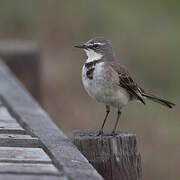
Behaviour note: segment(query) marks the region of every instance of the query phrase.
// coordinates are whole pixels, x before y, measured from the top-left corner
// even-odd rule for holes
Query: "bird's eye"
[[[88,45],[88,48],[92,49],[96,49],[99,48],[100,45],[98,44],[92,44]]]
[[[93,47],[94,48],[96,48],[100,46],[98,44],[94,44]]]

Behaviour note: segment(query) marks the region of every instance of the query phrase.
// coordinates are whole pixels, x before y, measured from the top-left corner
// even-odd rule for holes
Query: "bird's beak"
[[[87,45],[83,44],[79,44],[81,45],[76,45],[73,47],[78,48],[87,49]]]

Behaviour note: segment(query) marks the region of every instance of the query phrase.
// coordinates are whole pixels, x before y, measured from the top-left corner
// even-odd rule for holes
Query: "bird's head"
[[[108,56],[112,56],[110,57],[114,56],[114,54],[111,42],[109,40],[105,40],[105,39],[101,37],[97,37],[95,38],[94,38],[83,44],[77,45],[74,46],[77,48],[82,48],[86,53],[89,59],[100,59],[101,57]]]

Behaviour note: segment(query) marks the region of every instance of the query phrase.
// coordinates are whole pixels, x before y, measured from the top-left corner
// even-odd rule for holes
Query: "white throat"
[[[86,50],[87,49],[84,49],[88,57],[88,60],[87,58],[86,63],[93,62],[93,61],[101,59],[103,55],[101,54],[96,53],[96,52],[90,49]]]

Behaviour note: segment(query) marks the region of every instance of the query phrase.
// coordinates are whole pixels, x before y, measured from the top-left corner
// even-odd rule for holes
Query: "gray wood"
[[[0,104],[0,123],[3,122],[16,122],[15,118],[12,117],[5,106],[1,106]]]
[[[60,174],[56,167],[52,164],[48,164],[32,163],[8,163],[4,162],[6,163],[0,163],[0,174],[3,173],[8,173],[6,174],[10,173],[23,174],[35,174],[58,175]]]
[[[83,155],[79,151],[72,143],[70,139],[66,137],[62,131],[55,125],[51,119],[35,100],[29,94],[9,70],[5,64],[0,60],[0,95],[2,98],[3,102],[8,108],[13,116],[17,118],[18,122],[25,128],[27,132],[39,138],[43,147],[58,169],[62,169],[64,174],[71,179],[76,180],[101,180],[103,179],[97,172]]]
[[[13,147],[0,147],[0,162],[20,162],[43,163],[51,163],[51,160],[43,150],[39,148],[31,148]]]
[[[45,175],[26,175],[20,174],[22,175],[18,174],[0,174],[0,180],[71,180],[71,179],[64,175],[65,176],[55,176],[49,175],[51,176]]]
[[[16,119],[12,117],[8,110],[5,106],[0,106],[0,133],[16,133],[25,134],[25,130],[17,123]],[[0,143],[1,145],[1,141]]]
[[[40,57],[40,49],[37,43],[36,42],[20,41],[6,41],[2,42],[1,40],[0,45],[0,56],[4,59],[8,66],[9,66],[19,79],[31,93],[40,103],[41,101],[41,95],[42,97],[41,88],[41,73],[40,68],[41,64]]]
[[[18,133],[21,134],[25,134],[26,133],[24,129],[16,122],[12,122],[0,121],[0,135],[2,133],[6,133],[10,134],[14,133],[14,134]]]
[[[1,122],[4,123],[2,122],[11,123],[17,123],[16,119],[12,117],[11,118],[5,117],[0,116],[0,124]],[[0,113],[0,115],[1,115],[1,114]]]
[[[140,180],[142,176],[141,160],[140,155],[137,149],[137,142],[135,134],[126,133],[122,133],[118,132],[116,136],[110,136],[107,132],[102,136],[97,136],[98,132],[88,131],[74,131],[74,143],[81,152],[104,178],[106,180]]]
[[[40,147],[40,143],[38,139],[39,138],[31,137],[30,135],[14,134],[0,134],[0,146],[13,147]]]

